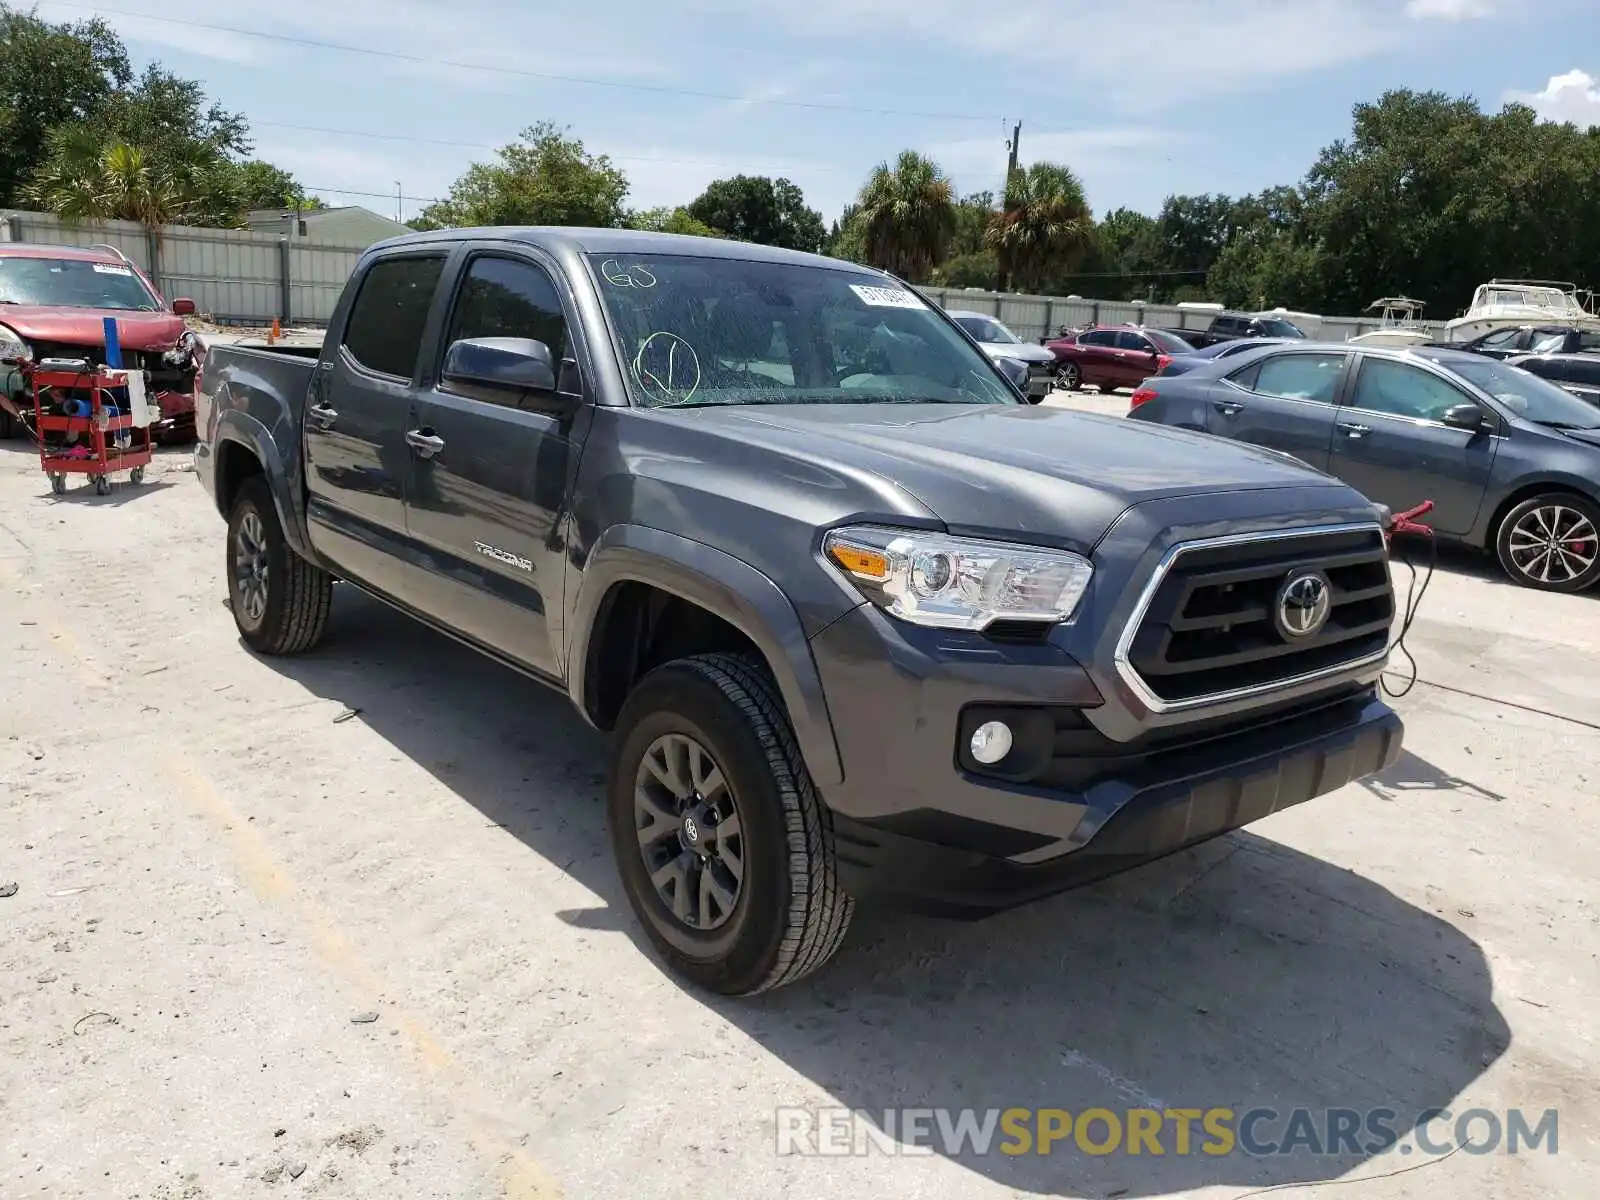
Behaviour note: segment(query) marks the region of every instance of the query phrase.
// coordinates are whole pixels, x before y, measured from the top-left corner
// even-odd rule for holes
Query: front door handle
[[[327,406],[313,404],[307,408],[307,413],[312,425],[318,430],[323,431],[330,429],[335,423],[338,417],[337,411]]]
[[[1237,401],[1225,400],[1214,401],[1214,408],[1225,416],[1234,416],[1243,411],[1245,406]]]
[[[407,443],[421,458],[430,459],[445,449],[445,441],[425,426],[423,429],[408,431],[405,436]]]
[[[1358,424],[1340,422],[1337,427],[1350,438],[1357,439],[1364,437],[1371,432],[1370,427]]]

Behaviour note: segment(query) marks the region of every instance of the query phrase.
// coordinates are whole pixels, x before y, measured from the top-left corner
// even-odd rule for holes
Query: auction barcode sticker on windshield
[[[894,308],[921,309],[925,307],[923,301],[916,295],[908,290],[892,287],[880,287],[861,285],[850,285],[852,290],[869,306]]]
[[[94,272],[98,273],[125,276],[131,276],[133,272],[129,267],[111,264],[93,263],[91,265]]]

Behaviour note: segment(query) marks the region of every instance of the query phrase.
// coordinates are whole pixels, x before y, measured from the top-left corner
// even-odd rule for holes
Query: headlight
[[[32,355],[31,348],[21,337],[8,327],[0,325],[0,360],[14,362],[30,359]]]
[[[914,624],[949,629],[982,630],[998,619],[1058,623],[1071,619],[1094,572],[1088,560],[1070,552],[929,533],[873,527],[852,527],[832,531],[824,538],[824,552],[866,596],[894,616]]]

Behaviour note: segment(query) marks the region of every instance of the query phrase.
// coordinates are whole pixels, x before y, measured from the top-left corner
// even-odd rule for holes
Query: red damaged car
[[[1044,343],[1056,358],[1054,377],[1056,387],[1071,391],[1085,385],[1097,386],[1102,392],[1135,387],[1164,367],[1176,356],[1194,352],[1194,347],[1180,337],[1162,330],[1132,325],[1092,326]]]
[[[166,442],[194,437],[194,384],[205,349],[182,319],[196,310],[193,301],[179,298],[169,304],[139,268],[114,248],[0,243],[0,436],[12,435],[18,421],[32,422],[32,397],[15,363],[26,359],[86,359],[103,364],[105,352],[104,317],[116,317],[124,367],[146,370],[148,394],[161,413],[153,436]]]

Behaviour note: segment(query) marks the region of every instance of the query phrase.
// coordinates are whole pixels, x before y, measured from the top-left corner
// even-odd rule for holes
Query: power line
[[[273,128],[329,135],[434,145],[467,150],[500,150],[504,145],[401,134],[317,127],[271,121],[253,121],[252,127]],[[620,162],[643,162],[664,164],[702,166],[728,170],[756,169],[747,165],[722,161],[651,156],[606,154],[607,158]],[[842,168],[830,166],[808,166],[802,168],[807,172],[818,170],[834,171]],[[782,169],[774,167],[765,170]]]
[[[750,105],[953,121],[991,121],[993,116],[967,113],[916,111],[822,102],[753,97],[670,86],[610,80],[418,55],[200,21],[159,15],[143,11],[108,8],[104,5],[55,0],[56,6],[93,12],[99,15],[123,15],[164,24],[223,33],[293,45],[406,62],[579,85],[730,102]]]
[[[326,193],[336,195],[394,199],[424,203],[445,203],[443,199],[435,197],[400,195],[393,191],[379,192],[305,184],[302,188],[309,193]]]

